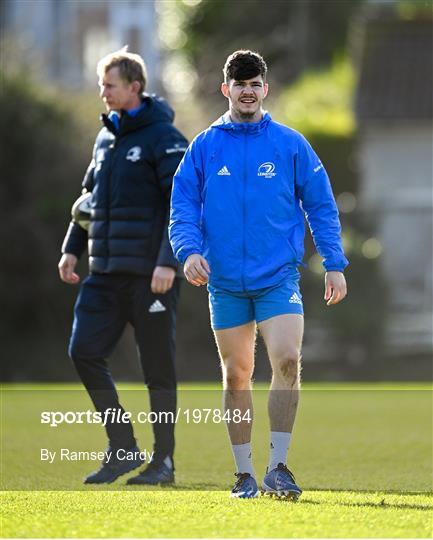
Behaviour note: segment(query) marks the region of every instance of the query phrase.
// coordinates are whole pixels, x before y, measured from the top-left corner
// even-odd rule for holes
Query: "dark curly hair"
[[[227,59],[223,69],[224,79],[226,83],[230,80],[248,80],[261,74],[263,80],[266,80],[267,66],[261,55],[256,52],[248,50],[237,50],[230,55]]]

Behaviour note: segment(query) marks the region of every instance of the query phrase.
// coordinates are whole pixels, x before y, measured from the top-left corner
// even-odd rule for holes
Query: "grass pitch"
[[[226,492],[212,491],[172,491],[168,492],[101,492],[93,493],[71,492],[17,492],[9,493],[2,510],[6,515],[3,534],[10,537],[66,537],[70,538],[157,537],[199,537],[254,538],[279,537],[287,538],[318,537],[362,537],[366,538],[383,537],[430,537],[432,532],[431,523],[432,500],[426,495],[405,495],[377,493],[306,491],[298,503],[290,503],[262,498],[254,500],[230,500]]]
[[[40,424],[40,411],[76,411],[91,408],[87,396],[72,386],[2,386],[2,478],[1,537],[59,537],[82,538],[143,537],[369,537],[432,537],[432,390],[424,385],[305,385],[288,462],[304,492],[298,504],[263,497],[256,500],[231,500],[228,495],[233,481],[233,464],[224,424],[178,422],[176,456],[177,488],[155,489],[137,486],[125,486],[125,476],[110,486],[99,487],[84,486],[81,482],[82,476],[98,467],[97,462],[41,462],[40,448],[105,449],[103,427],[67,424],[55,428]],[[267,459],[268,433],[266,413],[266,391],[260,385],[254,396],[255,414],[253,437],[254,459],[259,480],[263,474]],[[184,409],[221,407],[221,392],[216,386],[184,385],[179,394],[179,405]],[[142,388],[128,385],[119,392],[125,409],[135,412],[146,408]],[[151,449],[151,426],[135,424],[134,428],[141,448]]]

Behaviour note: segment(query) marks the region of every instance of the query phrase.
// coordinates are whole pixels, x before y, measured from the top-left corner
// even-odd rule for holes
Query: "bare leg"
[[[298,406],[300,385],[300,363],[303,332],[303,316],[296,314],[287,314],[271,318],[259,324],[259,329],[265,341],[273,373],[268,402],[268,409],[271,431],[276,432],[292,432]]]
[[[240,409],[242,417],[249,409],[251,421],[242,421],[238,423],[231,422],[227,423],[229,435],[232,445],[240,445],[251,441],[252,421],[252,410],[251,379],[254,367],[254,353],[256,329],[255,322],[227,329],[215,331],[215,337],[220,357],[223,377],[224,397],[224,409],[231,412],[235,409]]]

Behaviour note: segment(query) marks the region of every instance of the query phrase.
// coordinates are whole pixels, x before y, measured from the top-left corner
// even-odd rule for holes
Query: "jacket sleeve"
[[[74,255],[79,259],[87,247],[88,234],[87,231],[71,220],[62,245],[61,252],[64,253],[69,253]],[[82,193],[93,190],[94,181],[95,159],[93,154],[92,160],[88,167],[82,183]],[[93,153],[95,155],[95,147]]]
[[[295,165],[295,183],[297,195],[300,200],[317,250],[323,259],[323,265],[326,271],[342,271],[349,264],[344,254],[341,239],[341,228],[337,206],[333,194],[329,178],[323,165],[307,140],[301,136],[298,146]]]
[[[173,181],[173,176],[187,148],[188,144],[187,140],[173,126],[170,134],[159,140],[155,150],[156,160],[156,171],[160,187],[166,202],[165,213],[164,228],[156,264],[158,266],[168,266],[177,269],[178,264],[175,258],[169,241],[168,230],[170,211],[170,200]]]
[[[195,139],[188,149],[178,168],[174,177],[171,204],[171,210],[169,230],[170,241],[175,255],[179,262],[184,263],[188,256],[195,253],[202,254],[202,237],[201,224],[202,204],[201,187],[203,184],[203,177],[201,165],[201,161],[198,155],[197,143]]]

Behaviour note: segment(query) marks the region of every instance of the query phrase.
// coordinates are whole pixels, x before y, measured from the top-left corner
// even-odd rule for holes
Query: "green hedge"
[[[330,344],[337,344],[334,373],[344,376],[371,376],[378,371],[378,361],[382,356],[383,334],[387,296],[386,285],[380,273],[378,253],[368,253],[366,241],[374,236],[374,224],[365,222],[363,215],[357,209],[360,176],[358,168],[356,127],[351,105],[354,88],[354,73],[347,59],[338,58],[328,70],[307,73],[282,93],[277,102],[278,120],[300,131],[307,137],[325,165],[338,203],[340,194],[349,194],[355,203],[352,212],[340,212],[345,250],[350,263],[345,272],[349,294],[345,301],[331,308],[325,307],[323,297],[323,272],[318,267],[318,261],[310,236],[306,242],[306,259],[309,263],[303,274],[303,292],[307,316],[315,320],[324,328],[328,329]]]
[[[66,371],[65,352],[71,317],[71,308],[75,291],[61,283],[58,277],[57,267],[62,239],[69,221],[71,203],[79,192],[81,179],[89,158],[91,147],[85,148],[86,133],[81,132],[73,116],[73,106],[67,108],[60,104],[57,96],[42,90],[22,74],[12,76],[1,73],[0,106],[2,145],[1,159],[2,181],[0,185],[0,196],[3,226],[0,230],[0,242],[2,246],[2,263],[0,267],[0,295],[2,299],[2,309],[0,315],[0,337],[6,362],[2,363],[2,378],[36,377],[40,378],[60,376]]]

